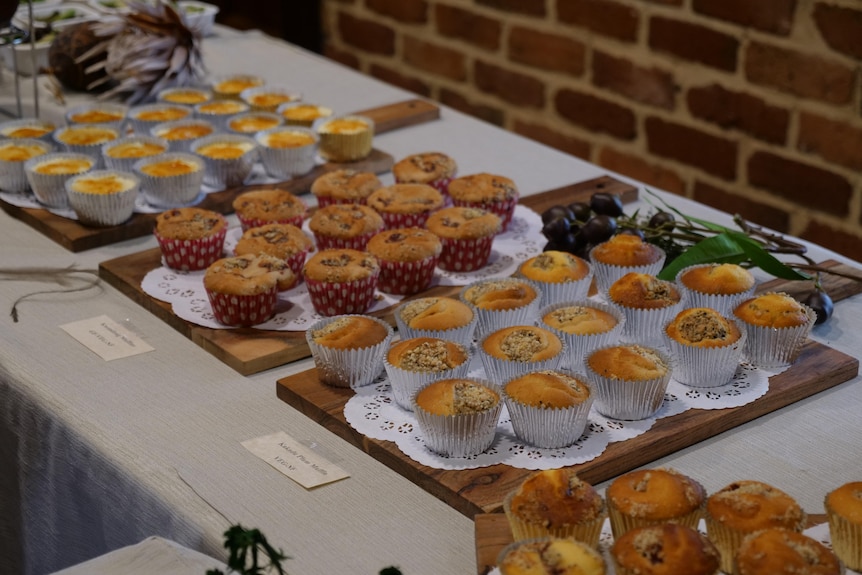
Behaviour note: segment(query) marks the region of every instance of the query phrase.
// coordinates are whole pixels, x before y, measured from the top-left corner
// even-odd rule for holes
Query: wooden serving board
[[[147,273],[161,265],[161,255],[158,247],[103,262],[99,266],[99,276],[163,320],[241,374],[248,375],[308,357],[310,353],[303,332],[271,331],[248,328],[224,330],[201,327],[179,318],[172,312],[170,304],[154,299],[141,289],[141,282]],[[596,191],[604,191],[620,195],[625,203],[637,199],[637,189],[606,176],[599,178],[525,197],[521,203],[539,212],[556,203],[567,203],[587,198]],[[458,291],[458,287],[435,287],[414,297],[433,295],[450,295]],[[394,324],[390,308],[373,314]]]
[[[135,213],[130,220],[120,225],[100,228],[87,227],[74,220],[53,214],[45,208],[24,208],[0,201],[4,210],[12,216],[23,221],[56,242],[73,252],[79,252],[152,233],[156,214],[145,214]],[[232,202],[240,193],[256,189],[284,189],[298,195],[308,192],[313,181],[322,174],[333,170],[346,168],[382,174],[391,170],[394,160],[392,156],[374,148],[367,158],[354,162],[338,163],[330,162],[317,166],[310,173],[283,182],[235,187],[207,194],[197,206],[225,214],[233,212]],[[378,134],[429,121],[439,118],[439,108],[434,104],[420,99],[413,99],[385,106],[355,112],[372,118],[375,123],[375,133]]]
[[[809,339],[792,368],[770,378],[769,392],[746,406],[717,410],[692,409],[677,415],[658,419],[651,429],[641,435],[626,441],[612,443],[601,455],[592,461],[574,466],[580,477],[592,484],[597,484],[759,417],[849,380],[858,375],[858,359]],[[277,396],[309,417],[358,447],[469,517],[500,510],[504,496],[518,485],[532,472],[501,464],[469,470],[441,470],[422,465],[404,455],[394,443],[365,437],[350,426],[344,418],[343,408],[353,394],[352,390],[332,387],[319,383],[316,368],[277,380]],[[826,288],[836,301],[862,292],[862,282],[825,274]],[[800,283],[775,280],[759,285],[758,292],[782,290],[791,292],[800,290]],[[821,265],[862,276],[860,271],[829,260]]]

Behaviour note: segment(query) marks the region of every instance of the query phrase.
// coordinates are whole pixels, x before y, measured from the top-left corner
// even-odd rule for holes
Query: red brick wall
[[[862,261],[862,3],[858,0],[323,0],[325,54],[366,73],[651,185],[707,203],[785,232],[805,237]]]

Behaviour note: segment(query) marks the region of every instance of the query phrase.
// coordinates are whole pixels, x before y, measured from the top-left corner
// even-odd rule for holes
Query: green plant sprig
[[[225,540],[224,547],[229,551],[229,557],[227,563],[228,568],[239,575],[262,575],[274,569],[278,575],[286,575],[281,563],[289,558],[283,554],[281,550],[275,549],[258,529],[247,529],[238,524],[231,526],[224,534]],[[212,569],[207,571],[205,575],[225,575],[220,569]],[[262,555],[269,561],[265,564],[261,563]]]

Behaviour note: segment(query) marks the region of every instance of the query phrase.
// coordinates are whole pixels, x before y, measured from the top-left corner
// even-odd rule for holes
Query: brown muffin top
[[[640,527],[630,530],[616,539],[611,549],[611,554],[617,565],[627,573],[637,573],[643,575],[677,575],[681,573],[688,575],[714,575],[719,572],[720,562],[720,554],[712,542],[705,536],[696,530],[681,524],[673,523]]]
[[[430,372],[438,372],[452,369],[464,363],[468,356],[463,346],[457,343],[436,338],[426,337],[404,339],[392,345],[387,353],[387,361],[392,365],[407,371]]]
[[[720,315],[716,310],[709,308],[688,308],[679,312],[666,328],[667,335],[677,341],[686,345],[701,347],[720,347],[728,345],[738,340],[741,336],[741,332],[735,323]]]
[[[536,281],[559,283],[579,280],[587,276],[589,272],[589,265],[582,259],[570,253],[559,251],[549,250],[527,260],[519,266],[519,271],[524,277]]]
[[[386,187],[378,188],[367,198],[367,204],[378,212],[393,214],[418,214],[435,210],[443,206],[443,196],[438,190],[428,185],[413,183],[401,183]]]
[[[700,483],[672,469],[658,468],[654,469],[632,471],[619,477],[611,483],[606,492],[608,503],[625,515],[653,521],[660,521],[678,518],[698,510],[706,501],[706,491]]]
[[[488,211],[477,208],[457,207],[449,207],[438,210],[430,215],[426,223],[426,228],[442,238],[457,239],[475,239],[484,238],[495,235],[502,229],[502,223],[498,216]]]
[[[598,308],[586,305],[573,305],[560,307],[544,315],[542,320],[546,325],[569,334],[586,335],[597,334],[607,332],[617,325],[618,321],[612,314]]]
[[[501,575],[528,575],[543,574],[566,575],[605,575],[606,571],[605,561],[599,553],[587,544],[573,539],[549,538],[540,540],[518,541],[505,548],[498,562]]]
[[[783,527],[800,532],[805,526],[806,516],[796,501],[783,491],[759,481],[744,480],[732,483],[709,496],[706,507],[708,516],[717,522],[737,531],[750,532],[771,527]]]
[[[825,501],[825,506],[828,512],[832,512],[855,524],[862,525],[862,482],[849,482],[839,487],[827,494]]]
[[[781,293],[768,293],[747,299],[735,308],[734,315],[747,323],[759,326],[776,328],[795,327],[807,324],[810,319],[803,305],[787,294]]]
[[[346,239],[380,231],[384,226],[382,218],[376,211],[365,205],[353,204],[332,204],[318,209],[310,219],[309,227],[313,233],[336,238]]]
[[[509,381],[504,388],[507,395],[516,401],[530,406],[546,408],[567,408],[583,404],[591,395],[589,387],[582,381],[577,378],[561,372],[549,370],[544,370],[523,375]]]
[[[207,268],[204,278],[204,285],[207,290],[224,294],[245,295],[259,294],[268,291],[274,287],[280,290],[286,289],[295,283],[295,276],[284,260],[264,254],[248,254],[219,259]]]
[[[721,264],[711,264],[693,267],[680,274],[679,280],[685,287],[698,292],[709,294],[722,295],[735,294],[743,292],[755,286],[755,278],[748,270],[736,264],[723,263]]]
[[[417,405],[428,412],[437,415],[455,415],[485,412],[497,406],[500,400],[498,393],[486,385],[472,380],[455,378],[435,381],[422,389],[417,395],[415,400]]]
[[[412,329],[423,330],[443,330],[465,326],[471,322],[474,316],[473,310],[467,305],[453,298],[441,297],[425,297],[408,302],[401,307],[399,313],[404,323]]]
[[[527,282],[513,278],[501,278],[501,279],[481,281],[467,287],[463,292],[463,300],[479,308],[487,310],[510,310],[525,306],[537,298],[539,293]]]
[[[161,237],[179,240],[191,240],[210,236],[227,228],[227,220],[220,214],[210,210],[192,207],[168,209],[156,217],[156,231]]]
[[[303,268],[303,277],[310,279],[323,282],[338,283],[356,281],[368,278],[372,274],[379,273],[379,264],[374,256],[357,250],[347,249],[328,249],[317,252],[306,262]]]
[[[265,253],[278,257],[285,258],[298,253],[308,251],[313,248],[313,242],[301,229],[291,224],[280,224],[276,223],[252,228],[245,231],[237,243],[235,249],[235,254],[240,255],[248,253]]]
[[[442,250],[442,244],[438,237],[426,229],[413,227],[387,230],[375,234],[369,241],[367,245],[367,250],[381,261],[392,261],[409,262],[420,261],[433,256],[439,256]]]
[[[355,349],[373,346],[387,338],[389,332],[380,322],[368,317],[357,315],[347,315],[335,319],[327,323],[322,327],[311,332],[311,337],[314,342],[320,345],[336,349]]]
[[[453,176],[457,168],[456,162],[448,156],[439,152],[428,152],[409,156],[399,161],[393,166],[392,171],[397,182],[410,183],[426,183]]]
[[[509,326],[491,333],[485,337],[482,343],[483,350],[491,356],[510,361],[525,362],[541,361],[556,356],[562,349],[562,342],[553,332],[536,326]]]
[[[507,200],[518,197],[518,190],[512,179],[503,176],[486,173],[479,173],[453,179],[449,184],[448,191],[453,200],[467,202],[473,204],[492,203]]]
[[[654,349],[635,344],[623,344],[599,349],[591,353],[587,359],[587,366],[600,375],[614,379],[637,381],[657,379],[665,376],[671,368],[663,357]]]
[[[661,250],[655,245],[645,242],[638,236],[630,234],[619,234],[612,236],[609,240],[598,245],[590,252],[591,259],[605,264],[620,266],[639,266],[654,263],[660,260],[662,256]]]
[[[232,204],[234,211],[248,219],[257,219],[275,222],[281,220],[285,220],[305,215],[307,208],[304,202],[289,192],[284,190],[269,189],[252,191],[243,193],[236,197]]]
[[[614,282],[608,290],[608,296],[613,303],[626,307],[642,309],[656,309],[668,307],[680,302],[681,298],[680,292],[672,282],[661,280],[649,274],[629,272]]]
[[[605,505],[599,493],[589,484],[579,479],[575,472],[567,468],[541,470],[527,478],[511,497],[509,505],[510,512],[523,521],[551,529],[565,526],[576,525],[595,520],[604,514]]]
[[[817,575],[841,575],[844,571],[835,553],[818,541],[801,533],[782,528],[770,528],[746,536],[742,541],[735,555],[736,575],[788,575],[792,574]]]
[[[318,197],[329,197],[341,201],[358,203],[363,202],[376,190],[382,187],[382,183],[374,173],[347,169],[341,169],[328,172],[320,176],[312,183],[311,192]]]

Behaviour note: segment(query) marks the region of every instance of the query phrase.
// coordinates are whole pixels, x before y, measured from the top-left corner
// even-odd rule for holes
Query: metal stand
[[[11,24],[7,28],[0,30],[0,47],[8,46],[11,50],[14,76],[17,117],[21,119],[23,115],[20,86],[20,79],[16,46],[29,41],[33,86],[33,95],[34,117],[39,118],[39,100],[38,71],[36,51],[36,37],[34,24],[32,0],[27,0],[28,10],[28,24],[29,30],[25,31]]]

